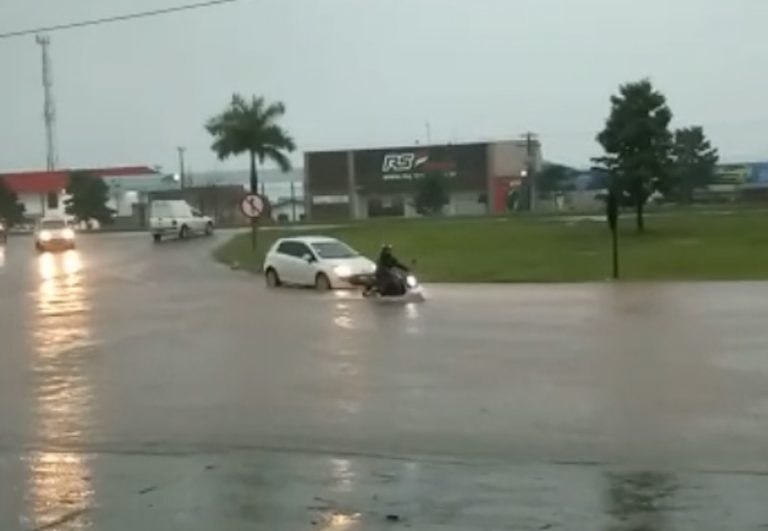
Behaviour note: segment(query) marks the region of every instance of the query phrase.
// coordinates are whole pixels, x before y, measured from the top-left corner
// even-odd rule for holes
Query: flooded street
[[[320,294],[304,290],[267,290],[260,279],[215,265],[208,257],[215,241],[203,239],[153,246],[146,234],[82,236],[77,252],[37,255],[29,238],[11,238],[0,259],[0,530],[256,529],[470,529],[681,530],[766,529],[768,516],[763,494],[768,488],[768,326],[768,283],[681,283],[476,286],[429,286],[430,302],[411,306],[380,305],[350,293]]]

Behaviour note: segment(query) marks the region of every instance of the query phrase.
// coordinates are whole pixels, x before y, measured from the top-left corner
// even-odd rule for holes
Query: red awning
[[[119,167],[69,170],[47,171],[37,171],[0,174],[10,188],[18,194],[40,194],[63,191],[69,183],[69,175],[74,172],[82,172],[101,177],[119,177],[156,174],[155,170],[146,166],[127,166]]]
[[[65,171],[56,171],[52,172],[27,172],[1,175],[10,189],[19,194],[42,194],[52,192],[58,192],[65,189],[69,181],[69,172]]]

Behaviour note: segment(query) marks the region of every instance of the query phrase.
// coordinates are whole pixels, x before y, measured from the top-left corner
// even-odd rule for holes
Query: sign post
[[[258,220],[264,211],[266,202],[262,196],[257,194],[246,194],[240,202],[240,208],[243,215],[250,219],[251,227],[251,233],[252,249],[256,251],[257,245],[257,226]]]
[[[618,240],[618,200],[616,192],[613,187],[610,188],[606,202],[606,213],[609,226],[612,236],[612,253],[613,279],[615,280],[619,279],[619,263]]]

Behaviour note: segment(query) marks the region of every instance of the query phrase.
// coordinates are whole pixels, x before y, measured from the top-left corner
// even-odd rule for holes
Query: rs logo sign
[[[415,157],[414,153],[401,153],[399,154],[388,154],[384,157],[382,171],[386,173],[393,172],[402,172],[409,171],[413,168]]]
[[[421,166],[428,161],[429,157],[427,153],[419,153],[408,152],[404,153],[393,153],[385,155],[383,161],[382,170],[384,173],[403,172],[407,172],[415,169]]]

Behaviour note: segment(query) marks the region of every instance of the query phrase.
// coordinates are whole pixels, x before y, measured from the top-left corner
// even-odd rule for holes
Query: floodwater
[[[153,246],[145,234],[82,236],[77,252],[37,255],[26,237],[11,238],[0,259],[0,529],[386,529],[403,525],[421,529],[646,529],[650,530],[761,529],[768,525],[768,513],[761,496],[768,486],[768,328],[768,283],[670,283],[482,286],[429,286],[430,301],[420,306],[377,305],[354,294],[318,294],[301,289],[267,291],[258,277],[232,272],[210,261],[211,239]]]

